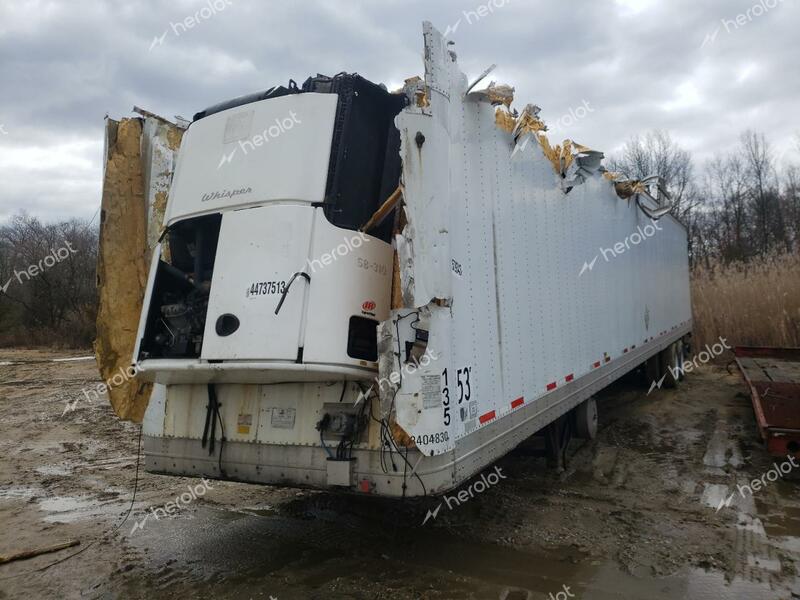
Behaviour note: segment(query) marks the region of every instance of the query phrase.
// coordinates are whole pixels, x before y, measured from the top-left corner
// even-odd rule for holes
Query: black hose
[[[203,256],[205,232],[203,227],[199,226],[195,232],[195,245],[194,268],[194,281],[199,285],[202,280],[202,276]]]

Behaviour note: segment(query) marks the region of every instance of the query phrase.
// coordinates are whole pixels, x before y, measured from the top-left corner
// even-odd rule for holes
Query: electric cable
[[[332,453],[328,447],[325,443],[323,437],[323,429],[320,429],[320,441],[322,446],[326,452],[328,454],[329,458],[334,459],[334,457]]]
[[[220,447],[218,459],[218,469],[221,475],[227,478],[227,474],[225,472],[222,467],[222,459],[223,449],[226,441],[226,437],[224,431],[224,426],[219,409],[222,403],[216,402],[215,410],[216,416],[220,424],[221,434],[220,443]]]

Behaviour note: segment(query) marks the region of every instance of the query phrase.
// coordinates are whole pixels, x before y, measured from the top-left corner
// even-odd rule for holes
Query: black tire
[[[679,375],[678,380],[682,382],[685,378],[685,371],[683,368],[683,364],[687,359],[686,352],[686,348],[683,340],[679,340],[676,344],[677,348],[677,361],[679,368]]]
[[[574,414],[575,434],[576,438],[593,440],[597,435],[598,423],[598,415],[595,397],[590,397],[574,409]]]
[[[658,381],[661,377],[660,354],[659,352],[645,361],[645,376],[646,378],[645,385],[649,387],[653,381]]]

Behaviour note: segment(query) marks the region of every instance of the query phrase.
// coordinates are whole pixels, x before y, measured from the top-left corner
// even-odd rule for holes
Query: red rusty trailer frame
[[[800,454],[800,348],[742,347],[738,346],[734,348],[735,360],[750,390],[754,410],[759,429],[770,454],[777,456],[785,456],[791,454]]]

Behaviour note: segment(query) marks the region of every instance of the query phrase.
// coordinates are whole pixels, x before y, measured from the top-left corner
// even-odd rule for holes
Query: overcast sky
[[[276,1],[216,0],[216,14],[197,12],[215,0],[141,1],[46,1],[0,0],[0,224],[20,209],[48,219],[93,216],[100,202],[104,116],[127,117],[134,104],[170,118],[177,114],[187,117],[216,102],[319,73],[355,72],[393,88],[411,75],[422,75],[422,20],[429,20],[442,31],[450,27],[461,67],[472,78],[494,62],[500,66],[489,78],[516,86],[516,107],[536,102],[549,125],[588,106],[592,112],[557,134],[611,154],[634,134],[662,127],[694,154],[698,166],[714,153],[733,147],[741,130],[753,128],[766,134],[781,160],[800,162],[792,137],[800,130],[800,33],[800,0],[595,0],[577,1],[491,0],[481,9],[477,0]],[[196,14],[198,23],[189,30],[177,24]]]

